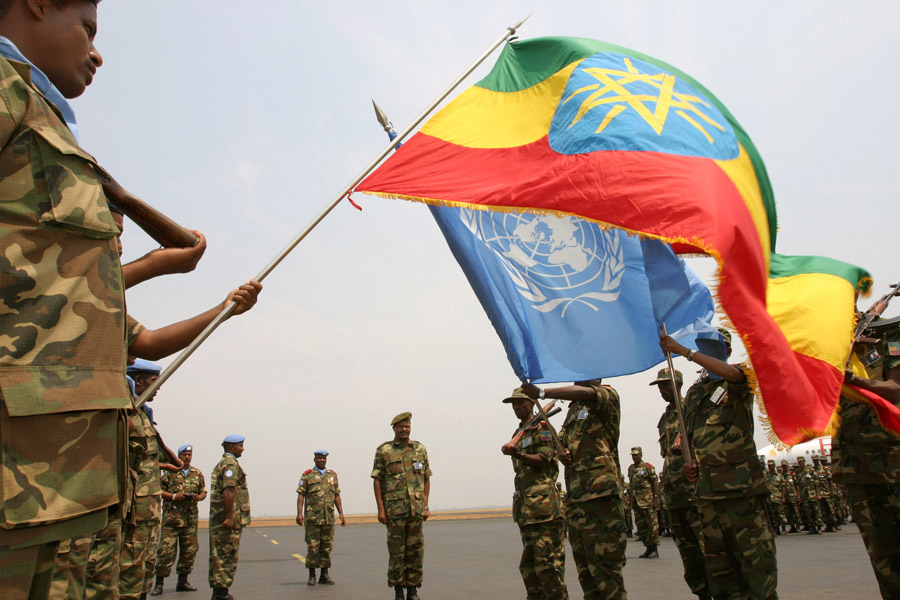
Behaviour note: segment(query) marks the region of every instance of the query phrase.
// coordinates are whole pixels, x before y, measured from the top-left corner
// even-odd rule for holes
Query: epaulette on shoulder
[[[652,464],[648,462],[648,463],[645,464],[650,468],[655,468]]]
[[[302,473],[304,474],[302,475],[306,475],[312,472],[312,469],[308,469]]]
[[[329,472],[334,473],[332,474],[337,475],[336,471],[332,470],[329,470]]]

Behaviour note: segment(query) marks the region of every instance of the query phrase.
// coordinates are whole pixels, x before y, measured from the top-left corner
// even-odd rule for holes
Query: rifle
[[[152,238],[164,247],[190,248],[194,246],[199,242],[199,238],[192,232],[124,189],[114,178],[101,169],[95,169],[107,198]]]
[[[876,319],[885,311],[893,297],[900,296],[900,283],[889,285],[891,290],[874,303],[862,316],[858,321],[855,329],[853,342],[851,348],[859,342],[863,342],[873,344],[878,342],[879,340],[865,337],[864,334]]]
[[[512,438],[506,445],[515,445],[521,440],[524,435],[526,430],[538,424],[543,420],[539,414],[534,416],[524,424],[520,425]],[[548,417],[552,416],[562,411],[560,407],[553,408],[553,405],[558,401],[554,398],[543,408]]]

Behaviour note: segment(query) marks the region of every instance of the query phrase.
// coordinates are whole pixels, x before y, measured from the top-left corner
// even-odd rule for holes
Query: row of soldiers
[[[849,515],[849,508],[844,488],[833,481],[831,470],[826,457],[814,454],[810,457],[814,464],[808,465],[803,456],[798,457],[798,461],[794,466],[784,459],[777,468],[774,460],[767,460],[767,480],[769,491],[767,502],[770,517],[776,534],[800,532],[801,528],[811,534],[836,531],[846,522]],[[761,462],[766,459],[760,457]]]

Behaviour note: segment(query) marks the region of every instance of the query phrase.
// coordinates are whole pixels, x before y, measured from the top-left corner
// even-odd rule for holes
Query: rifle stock
[[[508,443],[510,445],[515,445],[522,439],[527,429],[542,420],[540,415],[536,415],[526,423],[518,428],[515,434]],[[560,407],[553,408],[553,406],[558,400],[553,399],[543,408],[549,418],[550,417],[562,411]]]
[[[199,242],[199,238],[192,232],[138,198],[126,190],[113,178],[107,172],[97,170],[106,197],[123,211],[122,212],[150,236],[164,247],[170,248],[174,247],[181,248],[193,247]]]

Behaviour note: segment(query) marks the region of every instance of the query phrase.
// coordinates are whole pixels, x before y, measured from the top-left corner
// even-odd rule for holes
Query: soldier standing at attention
[[[820,534],[819,527],[820,513],[818,489],[818,479],[813,468],[807,465],[803,456],[799,456],[797,464],[797,475],[795,479],[800,500],[801,518],[809,535]]]
[[[402,600],[405,586],[408,600],[418,600],[417,588],[422,586],[424,550],[424,522],[430,515],[428,504],[431,472],[425,447],[419,442],[410,440],[411,424],[411,412],[403,412],[394,417],[391,422],[395,438],[380,445],[376,450],[372,474],[374,491],[377,507],[378,521],[387,526],[389,559],[388,584],[395,589],[395,600]]]
[[[767,462],[767,483],[769,490],[767,502],[770,517],[774,527],[777,536],[786,531],[785,524],[784,501],[783,494],[784,482],[782,476],[776,469],[776,465],[774,460],[769,459]]]
[[[567,494],[566,514],[568,525],[568,535],[585,600],[623,600],[627,598],[622,575],[625,562],[626,537],[624,507],[621,498],[621,473],[618,452],[620,409],[618,393],[611,386],[603,386],[599,379],[543,390],[528,383],[521,388],[533,400],[545,397],[571,401],[561,432],[561,442],[566,451],[560,458],[564,465]]]
[[[237,567],[242,529],[250,525],[250,505],[246,474],[238,462],[244,451],[245,437],[240,435],[229,435],[223,441],[224,456],[213,470],[211,477],[211,495],[209,525],[210,548],[209,553],[209,585],[213,589],[212,600],[232,600],[228,590],[233,582]]]
[[[758,459],[754,439],[753,396],[742,367],[730,365],[716,358],[686,348],[666,335],[659,343],[663,350],[682,356],[704,368],[705,372],[688,392],[685,404],[688,441],[694,453],[694,461],[684,464],[683,471],[688,481],[696,482],[697,502],[701,520],[703,548],[711,596],[715,598],[748,598],[754,600],[777,600],[777,567],[774,537],[765,509],[766,479]],[[731,334],[720,328],[726,345],[726,356],[731,354]]]
[[[834,480],[845,485],[848,494],[850,514],[861,534],[883,599],[900,599],[900,479],[900,439],[883,429],[874,408],[869,403],[841,396],[840,401],[841,422],[833,441],[831,456]],[[876,378],[862,378],[847,372],[846,381],[863,389],[877,394],[896,406],[900,406],[900,357],[891,354],[889,344],[896,343],[899,337],[896,329],[883,336],[883,342],[881,372]]]
[[[197,591],[197,588],[190,584],[188,577],[193,570],[198,548],[198,503],[207,497],[204,477],[201,471],[191,465],[193,446],[185,443],[178,450],[178,456],[182,463],[182,468],[174,472],[166,471],[161,475],[161,483],[163,502],[163,514],[162,533],[158,551],[155,585],[149,595],[154,596],[162,594],[164,580],[170,573],[180,546],[180,551],[177,568],[178,580],[175,591]]]
[[[316,450],[314,454],[314,468],[305,471],[302,475],[297,488],[298,497],[296,522],[305,528],[305,540],[307,544],[307,554],[305,563],[309,570],[308,586],[316,585],[316,567],[321,569],[318,583],[332,585],[336,584],[327,572],[330,567],[334,535],[334,508],[337,507],[342,527],[346,524],[341,502],[338,478],[334,471],[325,469],[328,454],[327,450]]]
[[[707,600],[711,598],[707,581],[706,569],[701,542],[701,529],[694,488],[693,484],[687,481],[682,472],[684,458],[682,453],[673,449],[679,434],[680,428],[677,415],[676,396],[673,390],[671,373],[667,367],[659,371],[655,380],[649,385],[657,386],[661,397],[667,402],[667,406],[657,426],[659,432],[660,454],[664,461],[662,477],[662,494],[666,497],[671,529],[675,543],[681,557],[684,568],[684,579],[693,593],[703,600]],[[675,369],[675,381],[680,395],[683,379],[681,372]]]
[[[503,444],[500,452],[511,457],[515,473],[513,507],[513,517],[519,527],[523,545],[523,550],[519,566],[529,600],[568,600],[565,580],[565,526],[561,500],[556,485],[559,472],[556,452],[553,447],[551,433],[546,424],[535,420],[533,401],[517,387],[503,402],[511,404],[524,432],[519,441]]]
[[[638,537],[645,546],[645,552],[638,558],[658,558],[659,531],[657,518],[658,500],[658,484],[655,469],[652,465],[643,461],[641,447],[632,447],[631,452],[633,464],[628,466],[628,474],[632,507],[634,511]]]

